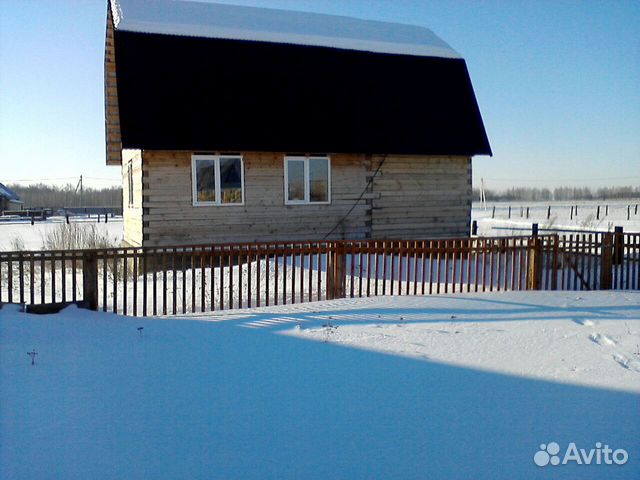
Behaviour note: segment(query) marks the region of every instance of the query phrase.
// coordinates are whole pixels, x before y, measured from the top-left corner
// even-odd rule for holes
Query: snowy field
[[[640,292],[514,292],[430,297],[385,297],[312,303],[178,318],[136,319],[69,308],[57,315],[39,316],[18,313],[13,305],[0,309],[0,479],[92,478],[215,479],[435,479],[640,478]],[[584,449],[583,465],[565,453]],[[622,461],[626,457],[624,464],[606,464],[605,458]],[[26,352],[36,350],[35,366]]]
[[[574,230],[613,231],[615,226],[622,226],[625,232],[633,232],[640,233],[640,199],[635,199],[622,200],[566,201],[527,202],[523,201],[501,202],[487,202],[486,209],[479,202],[474,202],[472,209],[472,219],[478,221],[478,235],[483,236],[499,236],[522,235],[530,234],[532,223],[538,223],[540,229],[547,228]],[[529,207],[529,218],[525,218],[527,207]],[[549,205],[551,209],[551,215],[547,218]],[[496,218],[492,218],[494,205]],[[629,218],[627,221],[627,207],[629,207]],[[509,218],[509,207],[511,207],[511,218]],[[600,205],[599,219],[597,210]],[[572,218],[572,205],[574,208]]]
[[[54,230],[61,224],[65,224],[65,217],[50,217],[45,221],[37,221],[32,225],[29,219],[21,219],[17,218],[13,219],[0,221],[0,250],[11,250],[17,238],[21,240],[26,250],[38,250],[42,249],[43,242],[48,233]],[[71,217],[70,222],[77,223],[91,224],[95,225],[98,233],[107,234],[112,237],[116,245],[119,245],[123,238],[123,221],[122,217],[109,218],[107,223],[104,223],[104,214],[99,224],[96,214],[90,218],[84,217]]]
[[[636,215],[634,206],[640,202],[637,198],[628,200],[612,201],[597,200],[593,201],[557,202],[520,202],[522,201],[488,203],[486,209],[476,202],[472,206],[472,218],[478,221],[478,233],[482,236],[526,235],[531,232],[531,223],[538,223],[540,228],[578,229],[604,231],[613,231],[614,226],[622,226],[625,232],[640,232],[640,205]],[[64,217],[50,217],[46,222],[37,222],[32,226],[29,220],[0,221],[0,250],[9,250],[15,238],[22,238],[26,249],[40,249],[47,233],[64,221]],[[101,222],[97,224],[97,217],[91,218],[72,218],[72,222],[94,223],[101,232],[107,233],[119,243],[123,237],[123,226],[122,217],[111,218],[105,225],[103,216]],[[571,205],[578,206],[577,212],[571,217]],[[601,206],[600,219],[596,219],[597,205]],[[551,205],[551,216],[547,220],[547,207]],[[529,206],[530,219],[525,218],[527,205]],[[496,208],[495,219],[491,218],[494,204]],[[507,218],[509,205],[512,209],[511,218]],[[630,217],[627,221],[627,206],[630,206]],[[606,210],[607,204],[609,208],[607,215]]]

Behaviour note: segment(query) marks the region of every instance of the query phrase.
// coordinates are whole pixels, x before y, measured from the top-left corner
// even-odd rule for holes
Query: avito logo
[[[573,462],[579,465],[589,465],[593,464],[600,465],[624,465],[628,460],[628,452],[623,449],[612,449],[609,445],[596,442],[595,447],[590,449],[578,448],[574,442],[569,443],[563,455],[559,455],[561,449],[559,444],[555,442],[550,442],[547,444],[541,444],[539,449],[534,455],[533,459],[535,464],[540,467],[550,465],[554,466],[567,464]]]

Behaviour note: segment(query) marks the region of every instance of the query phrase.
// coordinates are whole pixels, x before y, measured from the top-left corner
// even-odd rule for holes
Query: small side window
[[[128,164],[128,206],[133,208],[134,204],[134,194],[133,171],[132,164],[130,161]]]

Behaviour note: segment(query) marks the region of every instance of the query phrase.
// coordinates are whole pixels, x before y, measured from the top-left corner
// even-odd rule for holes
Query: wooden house
[[[105,85],[107,164],[122,167],[124,203],[125,243],[140,246],[221,242],[350,238],[427,238],[469,235],[471,200],[471,157],[492,154],[464,59],[427,28],[335,16],[198,2],[167,0],[111,0],[108,7],[105,52]]]

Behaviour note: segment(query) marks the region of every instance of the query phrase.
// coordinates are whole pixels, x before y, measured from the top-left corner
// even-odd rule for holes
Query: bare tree
[[[564,186],[554,188],[552,192],[549,188],[523,187],[512,187],[502,191],[492,190],[485,190],[486,200],[493,201],[510,201],[514,200],[535,201],[562,200],[629,199],[640,198],[640,187],[625,186],[619,187],[604,187],[593,189],[589,187],[580,187]],[[473,189],[473,199],[480,199],[480,193],[479,189]]]
[[[84,187],[82,197],[74,185],[68,184],[64,186],[54,186],[42,184],[27,185],[29,186],[15,185],[8,186],[16,192],[24,203],[24,208],[47,208],[58,209],[66,207],[103,207],[120,208],[122,205],[122,189],[120,186],[103,188],[99,189]]]

